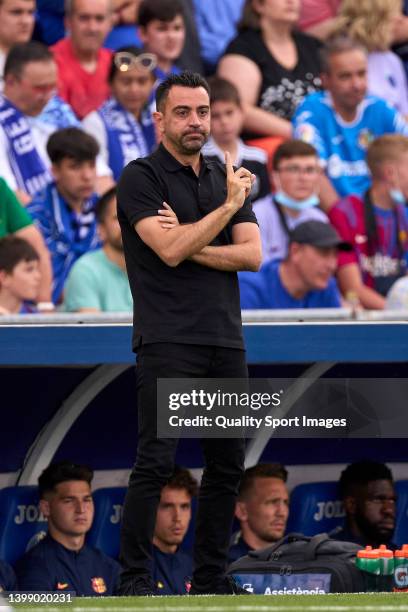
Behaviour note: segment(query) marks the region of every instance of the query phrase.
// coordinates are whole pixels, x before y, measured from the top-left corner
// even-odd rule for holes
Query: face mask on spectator
[[[275,200],[281,205],[292,209],[298,211],[302,211],[309,208],[319,205],[319,199],[317,194],[313,194],[307,198],[300,200],[296,200],[292,198],[288,195],[282,190],[278,190],[274,195]]]
[[[406,201],[406,199],[403,193],[400,189],[394,188],[395,189],[390,189],[389,194],[392,199],[395,203],[405,205]]]

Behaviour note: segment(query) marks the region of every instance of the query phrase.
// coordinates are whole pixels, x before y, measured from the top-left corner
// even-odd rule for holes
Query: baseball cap
[[[352,250],[352,246],[348,242],[342,241],[339,235],[335,229],[331,224],[316,220],[310,220],[297,225],[290,233],[290,242],[294,242],[302,244],[306,244],[317,247],[325,248],[336,247],[341,250],[346,251]]]

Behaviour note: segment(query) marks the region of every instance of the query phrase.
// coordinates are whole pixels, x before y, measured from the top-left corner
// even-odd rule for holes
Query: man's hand
[[[158,221],[162,228],[167,229],[171,229],[179,225],[179,222],[177,217],[170,205],[165,202],[163,202],[164,209],[158,209],[158,216],[159,214]]]
[[[252,174],[245,168],[241,167],[234,172],[230,154],[227,150],[225,153],[225,160],[227,180],[227,198],[226,202],[231,204],[238,210],[243,206],[245,199],[249,196],[254,178]]]

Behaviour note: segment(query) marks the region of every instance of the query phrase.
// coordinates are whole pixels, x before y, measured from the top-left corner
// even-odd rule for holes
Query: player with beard
[[[340,531],[332,534],[334,538],[358,543],[363,546],[370,545],[376,548],[382,544],[386,544],[388,548],[394,549],[398,548],[392,541],[395,525],[397,499],[391,470],[384,464],[371,461],[359,461],[348,466],[341,474],[339,484],[340,492],[344,505],[346,517],[344,526]]]
[[[98,226],[98,232],[102,242],[102,248],[83,255],[73,266],[64,289],[64,307],[66,311],[85,312],[99,312],[103,311],[124,312],[132,312],[133,304],[126,269],[121,232],[117,217],[116,200],[116,187],[113,187],[104,194],[96,204],[96,218]]]
[[[247,378],[237,277],[237,270],[258,270],[262,258],[259,231],[249,198],[253,177],[245,167],[234,170],[228,153],[225,168],[220,162],[209,161],[200,154],[210,130],[209,85],[200,75],[186,72],[170,76],[157,88],[155,120],[161,143],[156,151],[148,157],[133,161],[126,167],[118,184],[118,216],[122,231],[125,256],[134,303],[133,350],[138,353],[137,378],[139,425],[137,459],[131,474],[123,514],[121,542],[121,559],[124,569],[121,592],[130,595],[149,595],[157,593],[152,578],[152,540],[161,490],[173,472],[177,440],[157,437],[157,401],[156,390],[158,378]],[[202,442],[205,465],[199,496],[194,551],[194,570],[190,594],[239,592],[240,588],[224,573],[237,492],[244,465],[244,440],[239,438],[221,439],[206,438]],[[159,211],[164,209],[164,202],[171,206],[180,223],[166,228]]]

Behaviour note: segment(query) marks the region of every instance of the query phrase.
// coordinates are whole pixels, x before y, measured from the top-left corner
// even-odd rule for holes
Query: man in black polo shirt
[[[157,378],[218,377],[247,378],[236,270],[258,270],[261,259],[261,248],[258,227],[248,199],[252,181],[251,173],[243,167],[235,171],[227,154],[225,168],[218,162],[205,161],[200,152],[209,134],[210,120],[208,84],[199,74],[184,73],[171,76],[157,88],[155,121],[161,137],[161,146],[151,156],[131,162],[125,169],[118,186],[118,215],[121,226],[129,279],[134,301],[134,329],[133,348],[138,353],[137,376],[139,420],[138,458],[131,474],[124,508],[121,542],[121,559],[125,570],[122,576],[122,594],[155,594],[151,576],[152,539],[161,489],[173,471],[176,439],[157,439],[156,388]],[[195,567],[190,593],[235,593],[237,588],[224,573],[237,490],[243,470],[244,443],[242,439],[205,439],[202,444],[206,463],[200,491],[194,554]],[[158,212],[166,201],[179,219],[179,225],[168,229],[163,228]]]

